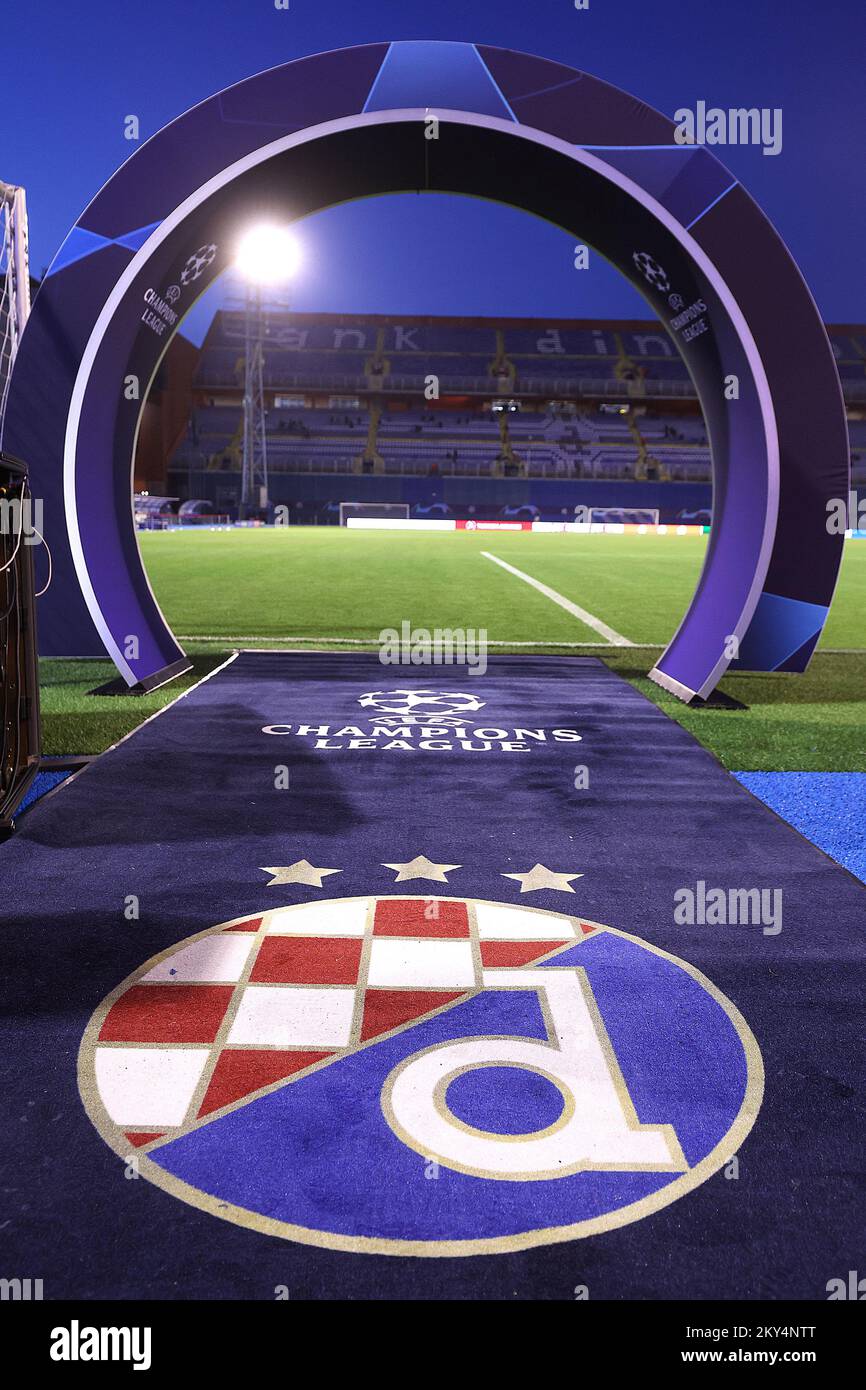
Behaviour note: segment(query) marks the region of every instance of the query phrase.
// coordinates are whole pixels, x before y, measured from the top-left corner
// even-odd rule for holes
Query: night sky
[[[770,215],[795,256],[827,322],[866,322],[866,156],[866,4],[861,0],[590,0],[589,11],[575,11],[572,0],[436,0],[436,4],[389,0],[358,5],[347,0],[290,0],[289,11],[276,11],[272,0],[149,0],[145,3],[46,0],[7,8],[4,23],[4,112],[0,137],[0,179],[27,187],[33,273],[40,274],[88,200],[135,147],[123,138],[124,116],[138,115],[143,140],[193,103],[259,70],[315,52],[364,42],[413,38],[460,39],[522,49],[589,70],[669,114],[703,100],[713,107],[782,107],[784,144],[778,157],[764,157],[759,147],[714,149]],[[596,255],[588,272],[574,272],[571,237],[523,213],[470,199],[407,195],[347,205],[318,214],[298,228],[306,260],[291,297],[298,309],[326,311],[579,316],[648,316],[647,305]]]

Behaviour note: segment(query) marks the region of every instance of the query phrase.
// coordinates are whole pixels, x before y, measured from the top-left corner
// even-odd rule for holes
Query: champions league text
[[[279,736],[293,734],[313,742],[313,747],[321,749],[352,749],[371,748],[412,751],[452,751],[458,749],[469,751],[531,751],[533,745],[550,741],[561,742],[580,742],[582,737],[576,730],[566,728],[540,729],[469,728],[455,720],[442,719],[437,727],[412,721],[411,716],[408,721],[382,720],[365,729],[360,726],[347,726],[333,729],[328,725],[306,725],[275,724],[262,727],[262,733]]]

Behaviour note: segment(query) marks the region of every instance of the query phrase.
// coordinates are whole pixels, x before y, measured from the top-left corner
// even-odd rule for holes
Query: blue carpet
[[[46,1298],[271,1298],[279,1285],[302,1297],[571,1298],[578,1283],[594,1298],[826,1298],[826,1281],[854,1267],[863,1223],[861,1018],[866,979],[866,889],[747,792],[683,728],[595,659],[494,658],[483,680],[416,669],[394,675],[369,655],[246,653],[88,767],[59,796],[37,801],[0,853],[0,971],[5,999],[0,1034],[5,1268],[43,1277]],[[555,1139],[549,1075],[562,1051],[548,1046],[543,1066],[500,1057],[507,1043],[538,1059],[556,990],[570,989],[568,1026],[585,1019],[578,1085],[614,1086],[601,1161],[548,1167],[520,1180],[446,1158],[436,1172],[395,1111],[402,1071],[435,1049],[490,1043],[499,1092],[484,1091],[470,1069],[452,1092],[463,1135],[510,1134],[516,1163],[529,1107]],[[136,1075],[147,1041],[158,1064],[188,1070],[211,1044],[222,1052],[193,1127],[161,1114],[137,1176],[102,1104],[137,1105]],[[472,994],[463,975],[439,979],[438,1007],[395,1027],[394,1009],[413,1004],[401,950],[432,933],[438,961],[505,970]],[[704,910],[704,885],[784,895],[783,930],[719,923]],[[565,912],[580,917],[578,941],[534,970],[531,989],[506,984],[531,926],[548,936]],[[218,948],[264,972],[238,988],[207,973],[203,985],[177,944],[205,931],[203,950]],[[252,995],[279,1010],[304,979],[303,1033],[261,1041],[243,1011]],[[495,1254],[360,1254],[358,1240],[459,1241],[475,1238],[495,1244]],[[502,905],[535,913],[486,960],[468,924]],[[422,738],[395,687],[436,692],[440,735]],[[371,999],[392,1020],[343,1053],[307,1029],[375,1023]],[[303,1051],[310,1067],[289,1084],[275,1072],[254,1096],[241,1074]],[[358,1015],[355,988],[362,937],[383,976]],[[338,924],[325,948],[315,928],[290,934],[308,903]],[[442,895],[430,924],[416,902],[412,929],[401,927],[402,897]],[[444,867],[445,881],[396,877],[420,855]],[[674,909],[683,888],[701,898],[695,926],[679,925]],[[376,910],[354,934],[351,899],[361,896]],[[272,936],[266,912],[287,907],[290,927]],[[504,1069],[523,1065],[530,1079],[508,1090]],[[663,1147],[663,1158],[634,1159],[636,1143]],[[753,1035],[763,1057],[767,1089],[759,1095]],[[150,982],[138,983],[146,963],[166,953]],[[122,1121],[146,1138],[147,1115]],[[398,949],[397,990],[384,984]],[[616,1162],[612,1142],[627,1145],[629,1162]],[[333,871],[313,882],[302,863]],[[210,930],[236,919],[235,935]]]
[[[740,772],[734,774],[738,780],[780,816],[852,873],[866,883],[866,773],[764,772]]]

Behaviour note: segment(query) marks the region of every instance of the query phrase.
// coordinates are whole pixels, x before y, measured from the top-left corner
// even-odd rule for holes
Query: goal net
[[[339,505],[339,525],[345,526],[349,518],[388,519],[409,519],[409,504],[404,502],[396,503],[362,503],[341,501]]]
[[[622,524],[659,525],[659,509],[651,508],[593,507],[591,511],[591,523],[596,524]]]

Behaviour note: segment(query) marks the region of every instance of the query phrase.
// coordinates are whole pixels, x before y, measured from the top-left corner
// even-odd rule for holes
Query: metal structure
[[[262,305],[261,288],[255,284],[248,284],[246,293],[243,416],[243,437],[241,511],[242,518],[266,508],[268,504],[267,430],[263,374],[265,321]]]
[[[241,498],[240,513],[242,519],[267,510],[269,503],[267,436],[267,415],[264,386],[264,358],[266,342],[270,335],[270,314],[275,311],[285,313],[290,306],[284,300],[264,302],[261,285],[253,281],[245,284],[243,297],[231,296],[229,302],[229,312],[223,317],[227,335],[242,337],[244,348],[243,367],[244,371]]]
[[[26,201],[24,189],[0,181],[0,423],[2,423],[12,366],[30,310],[30,297]]]

